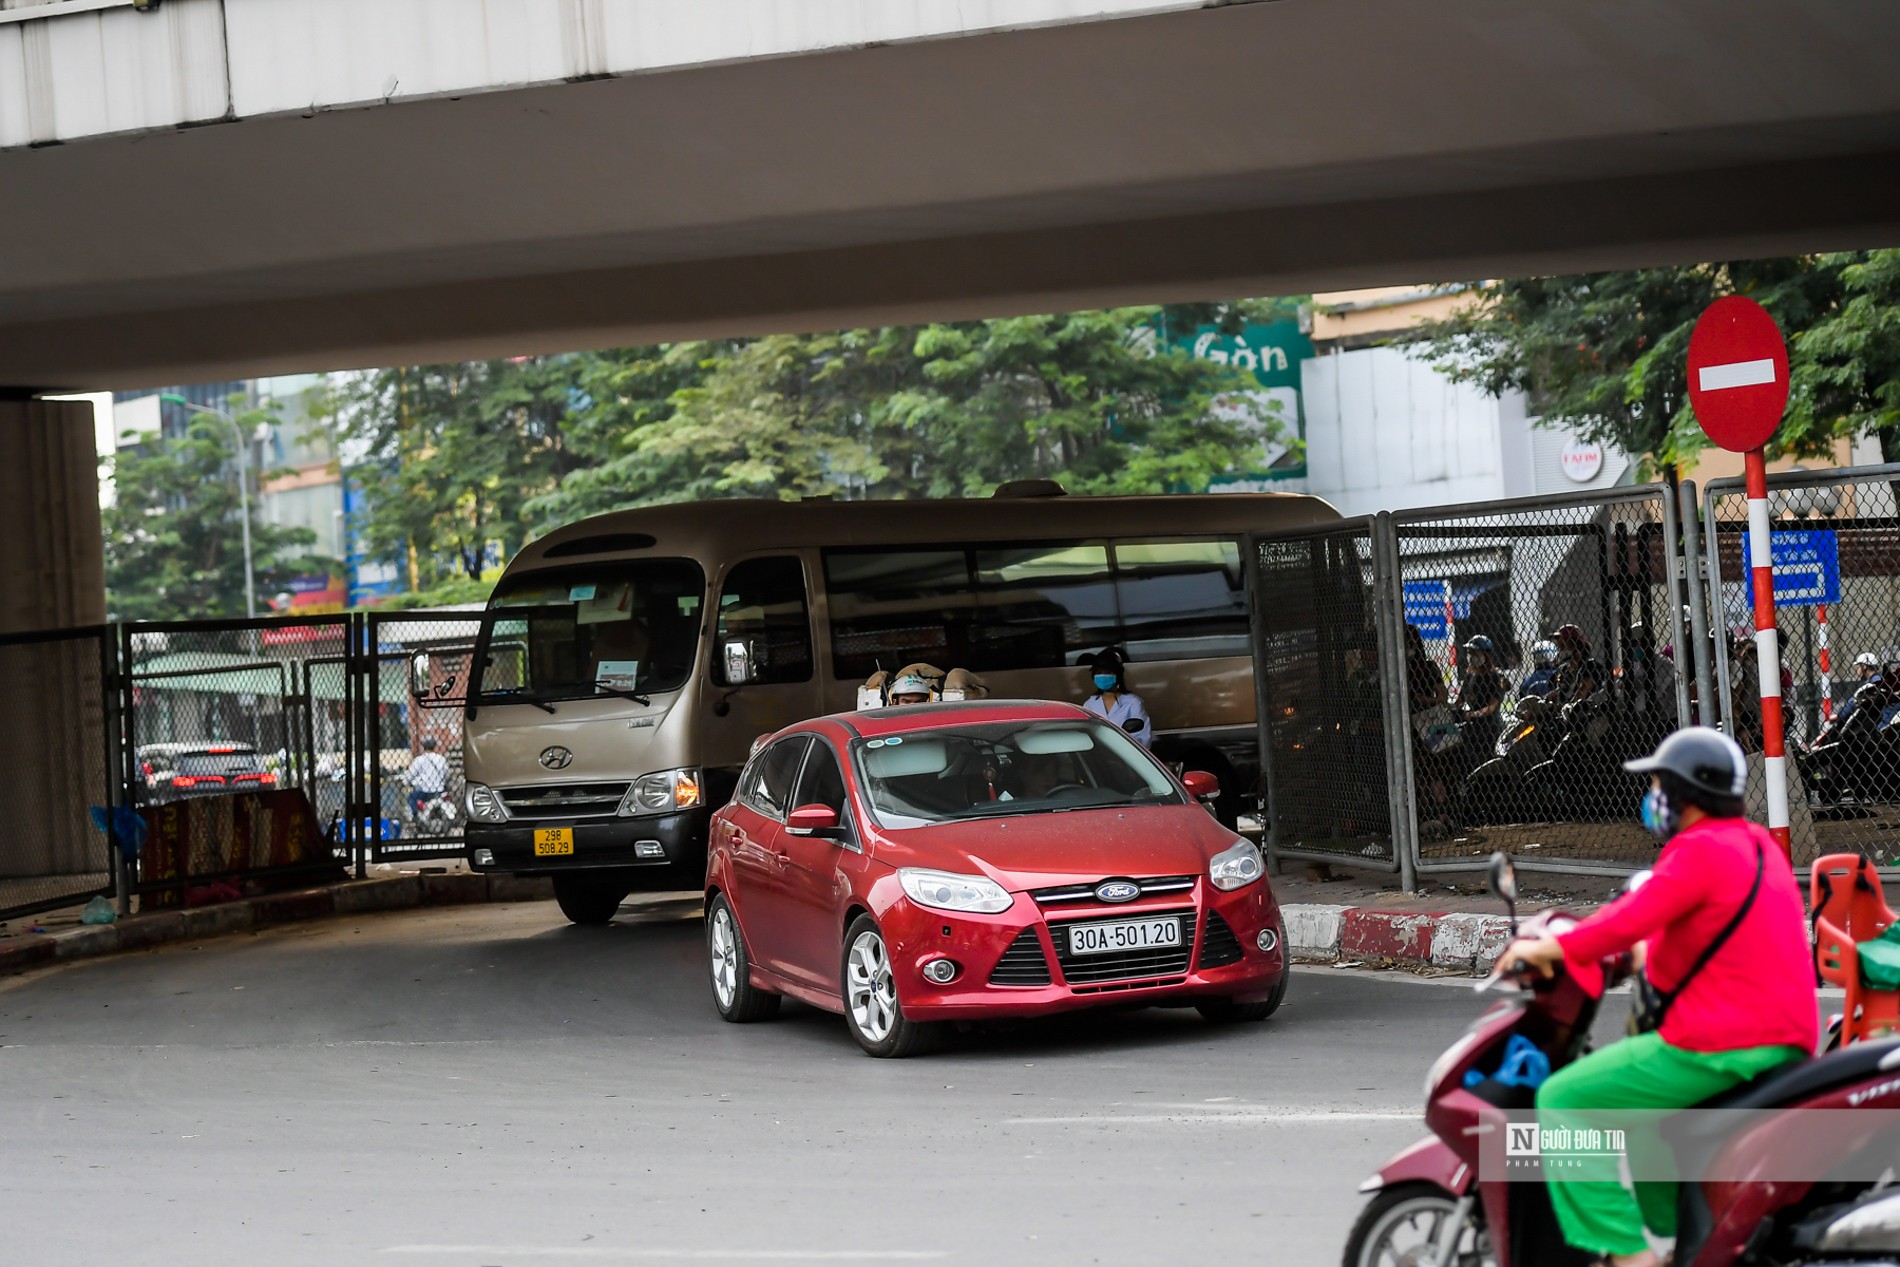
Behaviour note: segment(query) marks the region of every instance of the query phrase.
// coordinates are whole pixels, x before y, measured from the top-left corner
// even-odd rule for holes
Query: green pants
[[[1691,1106],[1789,1061],[1805,1058],[1810,1053],[1792,1046],[1755,1047],[1717,1052],[1699,1052],[1673,1047],[1654,1033],[1628,1038],[1577,1061],[1550,1077],[1539,1089],[1536,1097],[1540,1126],[1548,1128],[1592,1123],[1591,1110],[1672,1110]],[[1566,1240],[1574,1247],[1597,1254],[1632,1255],[1647,1249],[1644,1227],[1666,1238],[1676,1233],[1676,1184],[1672,1182],[1637,1182],[1633,1195],[1616,1174],[1616,1158],[1608,1157],[1595,1166],[1585,1165],[1569,1177],[1552,1171],[1547,1161],[1545,1171],[1552,1201]],[[1649,1121],[1652,1131],[1630,1126],[1627,1143],[1630,1154],[1664,1145],[1653,1135],[1654,1112],[1618,1121]]]

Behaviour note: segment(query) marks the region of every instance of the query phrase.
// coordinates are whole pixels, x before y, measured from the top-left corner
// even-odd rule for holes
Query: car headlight
[[[1216,888],[1225,891],[1237,889],[1260,879],[1264,872],[1264,861],[1259,848],[1250,841],[1242,838],[1212,859],[1209,866],[1210,879]]]
[[[699,771],[691,769],[676,769],[646,774],[632,783],[617,810],[619,816],[630,816],[677,811],[701,805],[703,794]]]
[[[914,868],[900,868],[897,873],[901,885],[912,901],[924,906],[943,910],[982,913],[998,913],[1008,910],[1014,902],[1011,895],[999,885],[985,877]]]
[[[478,783],[469,783],[466,788],[465,801],[468,817],[473,821],[484,823],[502,823],[508,820],[509,814],[499,795],[489,786]]]

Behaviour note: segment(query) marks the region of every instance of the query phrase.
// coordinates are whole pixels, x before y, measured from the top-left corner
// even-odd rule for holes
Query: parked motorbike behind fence
[[[457,807],[446,790],[425,796],[419,807],[405,798],[405,820],[414,835],[427,837],[451,834],[457,820]]]
[[[1425,1123],[1434,1134],[1400,1153],[1360,1188],[1372,1195],[1346,1242],[1343,1267],[1585,1267],[1600,1260],[1565,1244],[1543,1182],[1499,1177],[1481,1167],[1481,1147],[1505,1138],[1507,1111],[1533,1108],[1534,1089],[1503,1084],[1494,1078],[1514,1037],[1523,1036],[1547,1057],[1553,1072],[1585,1054],[1604,990],[1628,972],[1628,956],[1595,963],[1565,963],[1550,980],[1538,979],[1521,963],[1501,967],[1477,989],[1520,986],[1486,1010],[1434,1064],[1427,1077]],[[1800,1181],[1695,1182],[1696,1173],[1735,1176],[1774,1156],[1785,1162],[1786,1140],[1755,1126],[1735,1132],[1733,1117],[1697,1120],[1687,1113],[1663,1128],[1687,1180],[1679,1185],[1676,1267],[1900,1265],[1900,1189],[1873,1182]],[[1851,1046],[1843,1051],[1781,1068],[1708,1101],[1703,1109],[1832,1109],[1827,1163],[1857,1152],[1877,1135],[1887,1117],[1848,1117],[1844,1111],[1900,1109],[1900,1038]],[[1491,887],[1515,911],[1516,882],[1506,854],[1491,859]],[[1564,912],[1546,911],[1526,921],[1526,931],[1558,930],[1576,922]]]
[[[1900,698],[1887,683],[1875,678],[1855,690],[1852,711],[1828,723],[1810,744],[1792,746],[1795,762],[1811,798],[1822,805],[1833,805],[1849,799],[1861,802],[1900,801],[1900,725],[1893,717]]]
[[[1610,690],[1605,688],[1566,708],[1538,696],[1519,701],[1512,723],[1506,726],[1498,741],[1498,755],[1471,772],[1459,789],[1459,820],[1466,827],[1500,823],[1625,817],[1640,798],[1641,781],[1622,770],[1629,727],[1619,722]]]

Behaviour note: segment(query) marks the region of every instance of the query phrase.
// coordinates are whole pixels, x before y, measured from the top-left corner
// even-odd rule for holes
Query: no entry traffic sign
[[[1700,316],[1692,332],[1687,358],[1689,396],[1699,424],[1714,444],[1730,451],[1745,453],[1763,446],[1779,426],[1789,396],[1788,361],[1785,341],[1773,318],[1754,300],[1732,294],[1716,301]]]

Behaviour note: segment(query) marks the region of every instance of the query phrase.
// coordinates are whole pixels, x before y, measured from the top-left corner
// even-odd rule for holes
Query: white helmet
[[[1555,663],[1558,655],[1558,649],[1553,641],[1543,640],[1532,645],[1531,652],[1533,662],[1540,667],[1549,667]]]
[[[888,690],[889,698],[894,700],[900,696],[921,695],[927,699],[933,694],[930,685],[920,674],[903,674],[892,680]]]
[[[1878,659],[1873,652],[1863,652],[1856,656],[1854,663],[1857,667],[1878,668]]]

